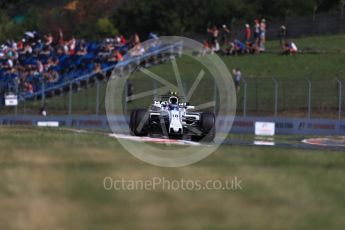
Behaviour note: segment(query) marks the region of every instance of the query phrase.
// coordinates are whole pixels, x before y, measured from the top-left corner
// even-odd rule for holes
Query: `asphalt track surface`
[[[234,139],[227,139],[221,144],[226,145],[233,145],[248,146],[269,147],[273,147],[289,149],[295,149],[316,150],[328,150],[341,151],[345,151],[345,146],[342,146],[335,143],[331,141],[322,143],[323,142],[317,143],[311,143],[306,141],[311,140],[313,139],[305,139],[298,141],[300,142],[292,143],[285,142],[277,141],[279,142],[271,141],[257,141],[253,140],[253,141]]]
[[[117,139],[124,139],[132,141],[146,142],[164,144],[188,145],[191,146],[217,144],[227,145],[250,146],[265,147],[269,148],[270,147],[290,149],[320,150],[344,151],[345,154],[345,137],[314,137],[296,138],[292,137],[285,140],[280,139],[278,140],[274,140],[274,137],[270,138],[261,138],[255,139],[255,137],[251,140],[245,140],[238,138],[228,138],[222,141],[215,139],[214,142],[208,143],[204,143],[194,142],[186,140],[180,140],[163,138],[141,137],[137,137],[129,135],[108,133],[74,129],[63,129],[80,133],[91,132],[109,136],[109,137]]]
[[[147,142],[163,144],[189,145],[200,145],[204,144],[206,145],[213,144],[232,145],[247,146],[268,147],[272,147],[290,149],[322,150],[345,151],[345,137],[326,137],[314,138],[296,139],[298,138],[293,139],[274,141],[274,138],[266,140],[261,138],[257,139],[256,140],[253,136],[253,140],[244,140],[233,138],[226,138],[223,142],[216,140],[212,143],[201,143],[183,140],[179,140],[163,138],[141,137],[136,137],[128,135],[118,134],[109,134],[110,137],[130,140],[133,141]]]

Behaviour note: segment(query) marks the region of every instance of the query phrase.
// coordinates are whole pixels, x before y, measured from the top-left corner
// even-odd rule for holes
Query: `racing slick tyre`
[[[208,131],[212,129],[213,127],[214,129],[215,123],[215,115],[213,113],[209,112],[205,112],[201,114],[201,128],[206,131]]]
[[[203,133],[201,134],[203,135],[195,136],[191,136],[192,141],[201,142],[199,141],[207,142],[211,142],[214,140],[215,136],[215,116],[214,114],[209,112],[204,112],[206,113],[202,113],[200,119],[200,128]]]
[[[202,113],[201,118],[201,127],[204,133],[203,141],[210,142],[214,140],[215,136],[215,116],[213,113],[209,112],[204,112],[206,113]]]
[[[215,128],[213,128],[204,136],[203,141],[207,142],[211,142],[214,141],[215,135]]]
[[[149,118],[145,117],[147,112],[147,110],[143,109],[137,109],[133,118],[134,123],[133,127],[133,131],[134,135],[139,136],[147,136],[148,134],[148,132]],[[143,125],[141,129],[142,130],[138,130],[138,128],[143,121]]]
[[[130,116],[129,126],[130,132],[133,136],[134,135],[135,125],[135,119],[137,110],[132,110]]]

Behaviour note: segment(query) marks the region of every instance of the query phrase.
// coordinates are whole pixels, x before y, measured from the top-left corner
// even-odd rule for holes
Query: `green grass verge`
[[[0,132],[0,229],[138,229],[297,229],[344,229],[345,223],[343,216],[345,211],[344,186],[345,161],[344,152],[320,151],[313,151],[290,149],[226,146],[222,146],[212,155],[200,162],[191,166],[179,168],[162,168],[148,165],[138,160],[122,149],[117,141],[100,134],[88,133],[79,133],[54,129],[25,128],[13,127],[9,128],[1,127]],[[107,191],[102,187],[103,179],[108,176],[117,179],[150,179],[154,177],[164,177],[171,180],[178,179],[204,180],[215,179],[224,180],[237,177],[242,181],[243,190],[234,191]]]

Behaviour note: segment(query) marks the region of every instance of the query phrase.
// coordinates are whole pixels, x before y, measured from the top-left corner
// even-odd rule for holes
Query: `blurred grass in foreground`
[[[124,150],[116,140],[100,134],[71,132],[57,129],[46,129],[14,127],[0,127],[0,229],[144,229],[340,229],[344,229],[345,223],[343,216],[345,209],[344,193],[345,189],[345,161],[344,152],[320,151],[311,151],[291,149],[227,146],[220,147],[217,152],[200,162],[191,166],[179,168],[162,168],[149,165],[138,160]],[[242,180],[243,191],[106,191],[103,187],[103,179],[108,176],[116,179],[150,179],[154,177],[164,177],[171,180],[184,178],[194,180],[225,179],[237,177]]]

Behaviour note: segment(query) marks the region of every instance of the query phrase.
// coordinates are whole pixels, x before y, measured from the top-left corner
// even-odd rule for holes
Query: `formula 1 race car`
[[[129,124],[132,135],[139,136],[150,136],[159,135],[170,138],[184,139],[189,137],[192,141],[205,141],[209,142],[213,140],[215,136],[215,117],[214,113],[208,112],[198,112],[194,111],[195,107],[188,104],[190,103],[182,102],[184,103],[179,102],[179,98],[176,94],[164,95],[158,100],[156,99],[149,110],[141,109],[132,110]]]

